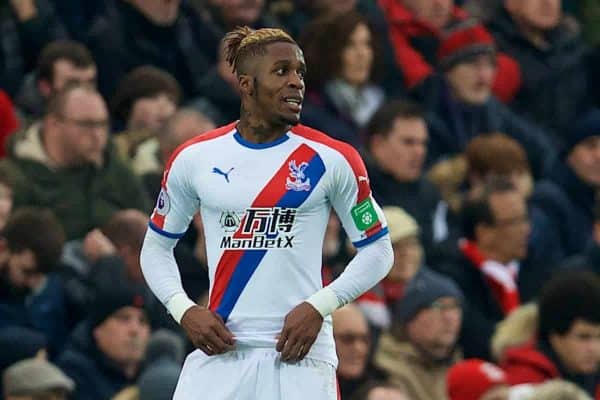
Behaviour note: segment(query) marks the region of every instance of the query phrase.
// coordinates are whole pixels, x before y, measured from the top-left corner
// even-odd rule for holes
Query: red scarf
[[[472,265],[484,275],[485,279],[492,291],[504,314],[507,315],[520,305],[520,297],[517,289],[516,278],[518,271],[517,263],[513,262],[506,265],[500,263],[492,260],[486,260],[485,256],[479,250],[474,242],[467,240],[461,240],[459,244],[461,250],[465,257],[470,261]]]

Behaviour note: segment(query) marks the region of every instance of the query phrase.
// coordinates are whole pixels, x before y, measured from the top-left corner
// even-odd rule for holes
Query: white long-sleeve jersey
[[[236,131],[234,123],[187,141],[174,152],[163,175],[162,189],[151,217],[141,257],[143,271],[148,284],[160,300],[167,305],[171,299],[184,293],[172,252],[177,239],[183,235],[195,213],[200,210],[204,225],[210,279],[209,308],[222,317],[240,345],[257,346],[274,346],[288,312],[322,288],[322,244],[331,206],[335,209],[347,234],[359,251],[341,276],[329,285],[340,306],[351,301],[383,278],[391,266],[393,257],[383,213],[372,197],[366,170],[358,152],[349,145],[335,140],[315,130],[299,125],[274,142],[263,144],[248,143]],[[320,333],[308,356],[337,365],[330,315],[326,316]]]

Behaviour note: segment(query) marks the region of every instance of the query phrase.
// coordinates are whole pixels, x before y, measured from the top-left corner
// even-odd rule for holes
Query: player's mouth
[[[290,97],[285,97],[284,96],[283,101],[290,110],[291,111],[295,113],[299,113],[301,111],[302,107],[302,97],[298,96],[288,96]]]

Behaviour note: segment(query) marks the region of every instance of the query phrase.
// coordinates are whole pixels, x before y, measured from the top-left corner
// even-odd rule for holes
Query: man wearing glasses
[[[109,138],[109,116],[104,100],[92,86],[76,83],[69,83],[50,100],[46,113],[41,121],[32,125],[26,130],[16,135],[8,149],[9,156],[6,162],[15,175],[14,202],[15,208],[27,205],[47,207],[53,210],[65,228],[68,240],[83,238],[87,232],[101,225],[115,212],[122,209],[133,208],[148,211],[149,201],[141,184],[124,163],[119,159]]]

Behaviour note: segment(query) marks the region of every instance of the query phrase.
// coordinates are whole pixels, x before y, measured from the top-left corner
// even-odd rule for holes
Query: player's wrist
[[[329,287],[325,287],[315,293],[308,298],[306,302],[312,305],[321,315],[324,318],[332,313],[340,306],[339,301],[335,293]]]
[[[192,307],[198,305],[190,299],[185,293],[179,293],[175,295],[167,302],[166,307],[169,312],[176,322],[180,324],[184,314],[188,310]]]

